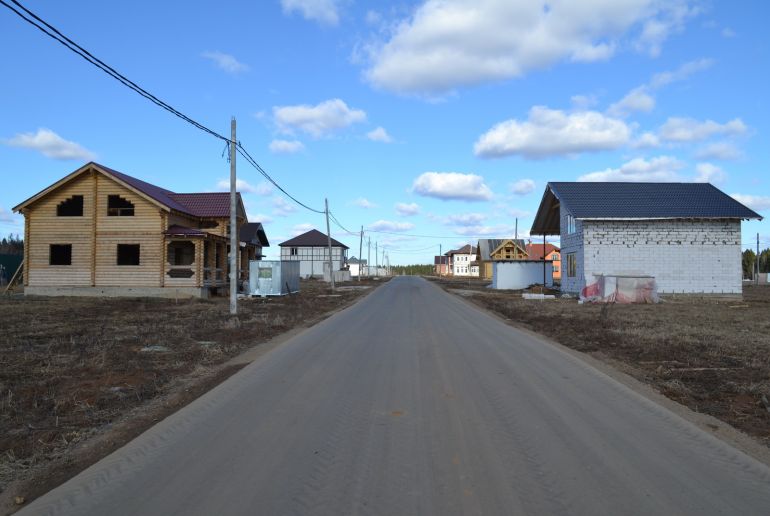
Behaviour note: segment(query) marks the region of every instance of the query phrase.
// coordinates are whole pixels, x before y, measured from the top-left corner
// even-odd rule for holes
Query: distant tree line
[[[429,275],[433,273],[434,269],[432,265],[415,264],[413,265],[392,265],[391,270],[393,275]]]
[[[18,235],[9,234],[7,237],[3,237],[0,241],[0,254],[23,255],[24,247],[23,239]]]
[[[757,254],[752,249],[748,249],[742,252],[742,259],[743,277],[747,279],[753,278],[757,261]],[[758,259],[760,273],[770,273],[770,249],[765,249],[760,252]]]

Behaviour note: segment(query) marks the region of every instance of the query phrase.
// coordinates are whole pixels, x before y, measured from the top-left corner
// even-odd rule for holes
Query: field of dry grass
[[[652,305],[580,305],[573,299],[560,299],[544,301],[524,300],[518,292],[489,290],[482,281],[440,280],[441,286],[455,292],[519,325],[545,335],[573,349],[588,353],[611,364],[620,365],[624,371],[653,386],[662,393],[696,411],[706,413],[725,421],[770,446],[770,287],[745,287],[743,300],[709,298],[665,297],[663,303]]]
[[[166,414],[159,413],[138,426],[143,407],[174,389],[192,393],[170,405],[169,410],[178,408],[231,374],[240,367],[233,367],[214,376],[210,374],[216,367],[245,350],[294,328],[309,326],[370,291],[359,289],[343,289],[330,297],[326,284],[318,281],[302,281],[301,293],[277,298],[244,300],[240,304],[237,325],[228,315],[228,299],[196,300],[128,299],[0,297],[0,494],[11,482],[49,475],[51,464],[71,461],[68,455],[82,443],[124,421],[131,413],[132,429],[122,437],[127,440]],[[46,488],[45,480],[38,490]],[[367,282],[371,286],[381,282]]]

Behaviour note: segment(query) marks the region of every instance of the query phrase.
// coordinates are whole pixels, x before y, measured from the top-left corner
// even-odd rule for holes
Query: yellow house
[[[229,285],[228,265],[230,200],[229,193],[175,193],[98,164],[90,162],[13,208],[25,216],[24,277],[25,293],[31,295],[61,295],[206,297]],[[269,245],[262,229],[250,226],[257,237],[241,243],[237,258],[241,281],[247,278],[249,260],[262,258],[261,247]],[[246,228],[247,219],[239,193],[237,207],[237,226]]]
[[[479,268],[479,276],[484,279],[491,279],[493,274],[493,268],[492,264],[494,261],[509,260],[524,260],[529,257],[526,250],[526,245],[523,239],[480,239],[478,242],[476,258],[474,265],[478,264]]]

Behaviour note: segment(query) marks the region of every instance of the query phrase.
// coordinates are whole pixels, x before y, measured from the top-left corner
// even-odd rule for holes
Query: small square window
[[[132,266],[140,265],[140,244],[117,244],[117,265],[127,265]]]
[[[72,244],[50,244],[49,263],[51,265],[71,265],[72,255]]]

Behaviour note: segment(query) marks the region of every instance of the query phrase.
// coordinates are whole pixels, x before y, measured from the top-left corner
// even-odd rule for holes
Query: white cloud
[[[685,63],[677,69],[673,71],[667,71],[655,74],[648,84],[644,84],[633,89],[629,92],[620,100],[612,104],[608,109],[609,114],[615,116],[627,116],[634,112],[649,112],[653,110],[656,103],[653,93],[656,90],[675,82],[684,80],[694,73],[707,69],[713,64],[713,60],[703,58]]]
[[[719,167],[707,162],[696,164],[696,176],[693,182],[719,184],[725,182],[727,178],[727,174]]]
[[[527,158],[534,159],[585,152],[616,149],[629,141],[631,130],[622,120],[610,117],[595,111],[583,111],[568,113],[543,106],[535,106],[530,109],[528,120],[520,121],[512,119],[499,123],[480,136],[474,147],[474,151],[477,156],[488,158],[512,155],[521,155]]]
[[[272,191],[272,187],[267,183],[263,181],[256,186],[254,186],[242,179],[236,179],[236,190],[241,193],[253,193],[264,196],[265,195],[269,195]],[[230,191],[230,179],[222,179],[217,182],[217,189],[221,191]]]
[[[613,116],[626,116],[633,112],[650,112],[655,106],[655,99],[648,92],[646,86],[641,86],[632,90],[619,101],[611,105],[608,110],[608,113]]]
[[[392,143],[393,139],[392,138],[383,127],[377,127],[377,128],[367,133],[367,137],[369,140],[386,143]]]
[[[422,196],[448,200],[485,201],[492,199],[492,192],[484,182],[483,177],[478,175],[449,172],[427,172],[420,175],[413,183],[412,190]]]
[[[339,22],[338,0],[281,0],[282,7],[285,14],[290,14],[295,11],[300,13],[305,19],[315,21],[323,25],[336,26]]]
[[[292,213],[296,212],[297,210],[296,206],[285,199],[285,198],[277,196],[273,198],[272,202],[274,210],[273,212],[275,216],[283,217],[287,216]]]
[[[519,77],[533,70],[546,68],[560,61],[588,62],[609,59],[626,38],[642,32],[637,45],[640,50],[656,55],[669,33],[679,29],[692,12],[687,6],[688,0],[661,2],[654,0],[598,0],[578,2],[535,2],[528,0],[425,0],[413,13],[394,28],[388,41],[371,44],[369,50],[370,66],[365,72],[366,79],[374,85],[394,92],[423,94],[431,96],[442,95],[458,87]]]
[[[514,194],[521,195],[526,195],[534,191],[536,186],[534,181],[530,179],[523,179],[513,183],[511,186],[511,190]]]
[[[202,52],[201,57],[205,58],[211,61],[219,68],[230,74],[238,74],[249,70],[249,66],[240,62],[232,55],[216,51]]]
[[[378,206],[374,203],[365,198],[361,197],[351,202],[353,205],[366,209],[372,209],[377,207]]]
[[[654,75],[650,82],[650,87],[654,89],[658,89],[671,83],[681,81],[686,79],[693,74],[710,68],[714,62],[712,59],[704,58],[687,62],[680,66],[677,70],[662,72]]]
[[[9,139],[1,140],[5,145],[30,149],[37,151],[47,157],[62,160],[86,160],[90,161],[95,159],[95,154],[81,146],[80,144],[70,141],[64,139],[54,132],[49,129],[43,128],[39,128],[36,133],[20,133]]]
[[[650,132],[646,132],[642,134],[632,142],[631,141],[631,146],[635,148],[652,148],[657,147],[661,144],[658,136]]]
[[[413,203],[402,203],[398,202],[395,206],[396,213],[402,216],[413,216],[418,214],[420,210],[419,204]]]
[[[370,224],[368,229],[375,231],[400,232],[408,231],[414,228],[414,224],[407,222],[399,222],[383,220],[379,220],[371,224]]]
[[[323,137],[335,131],[366,120],[366,113],[361,110],[349,108],[345,102],[338,98],[324,101],[314,106],[309,105],[277,106],[273,108],[273,115],[279,130],[284,133],[291,134],[296,130],[302,131],[316,138]]]
[[[770,197],[759,196],[744,194],[731,194],[731,198],[732,197],[739,202],[752,209],[758,211],[764,211],[770,209]]]
[[[716,135],[737,135],[746,133],[748,129],[741,119],[737,118],[722,124],[710,120],[700,121],[690,118],[670,117],[661,127],[659,133],[660,138],[665,141],[679,143],[701,141]]]
[[[583,111],[595,106],[598,102],[595,96],[591,95],[573,95],[570,100],[573,106],[576,110]]]
[[[294,154],[302,151],[306,148],[303,143],[297,140],[293,140],[273,139],[269,145],[269,150],[274,153],[279,154]]]
[[[484,225],[469,225],[471,226],[458,227],[452,230],[454,233],[467,236],[488,236],[495,235],[501,237],[512,236],[515,230],[513,226],[507,225],[496,225],[492,226]],[[521,237],[521,231],[519,236]]]
[[[533,214],[532,213],[528,211],[519,209],[517,208],[512,208],[508,210],[508,212],[511,216],[518,218],[524,218],[529,217]]]
[[[291,232],[292,238],[305,233],[316,228],[312,224],[306,223],[303,223],[292,226]]]
[[[366,24],[371,26],[379,24],[382,20],[382,15],[378,12],[374,10],[368,10],[365,16],[365,20]]]
[[[695,158],[704,160],[708,159],[725,160],[734,160],[739,159],[742,155],[741,151],[733,144],[729,142],[714,142],[699,149],[695,154]]]
[[[444,223],[448,225],[471,226],[477,226],[484,222],[487,218],[487,215],[480,213],[463,213],[461,214],[455,214],[447,216]]]
[[[600,171],[589,173],[579,177],[577,181],[598,182],[672,182],[680,180],[677,172],[686,166],[682,161],[670,156],[661,156],[647,160],[640,158],[636,158],[622,165],[618,168],[610,168]]]
[[[12,213],[6,210],[2,207],[0,205],[0,222],[16,222]]]
[[[274,221],[273,217],[266,214],[260,213],[253,214],[247,213],[249,221],[254,222],[259,222],[263,224],[268,224]]]

